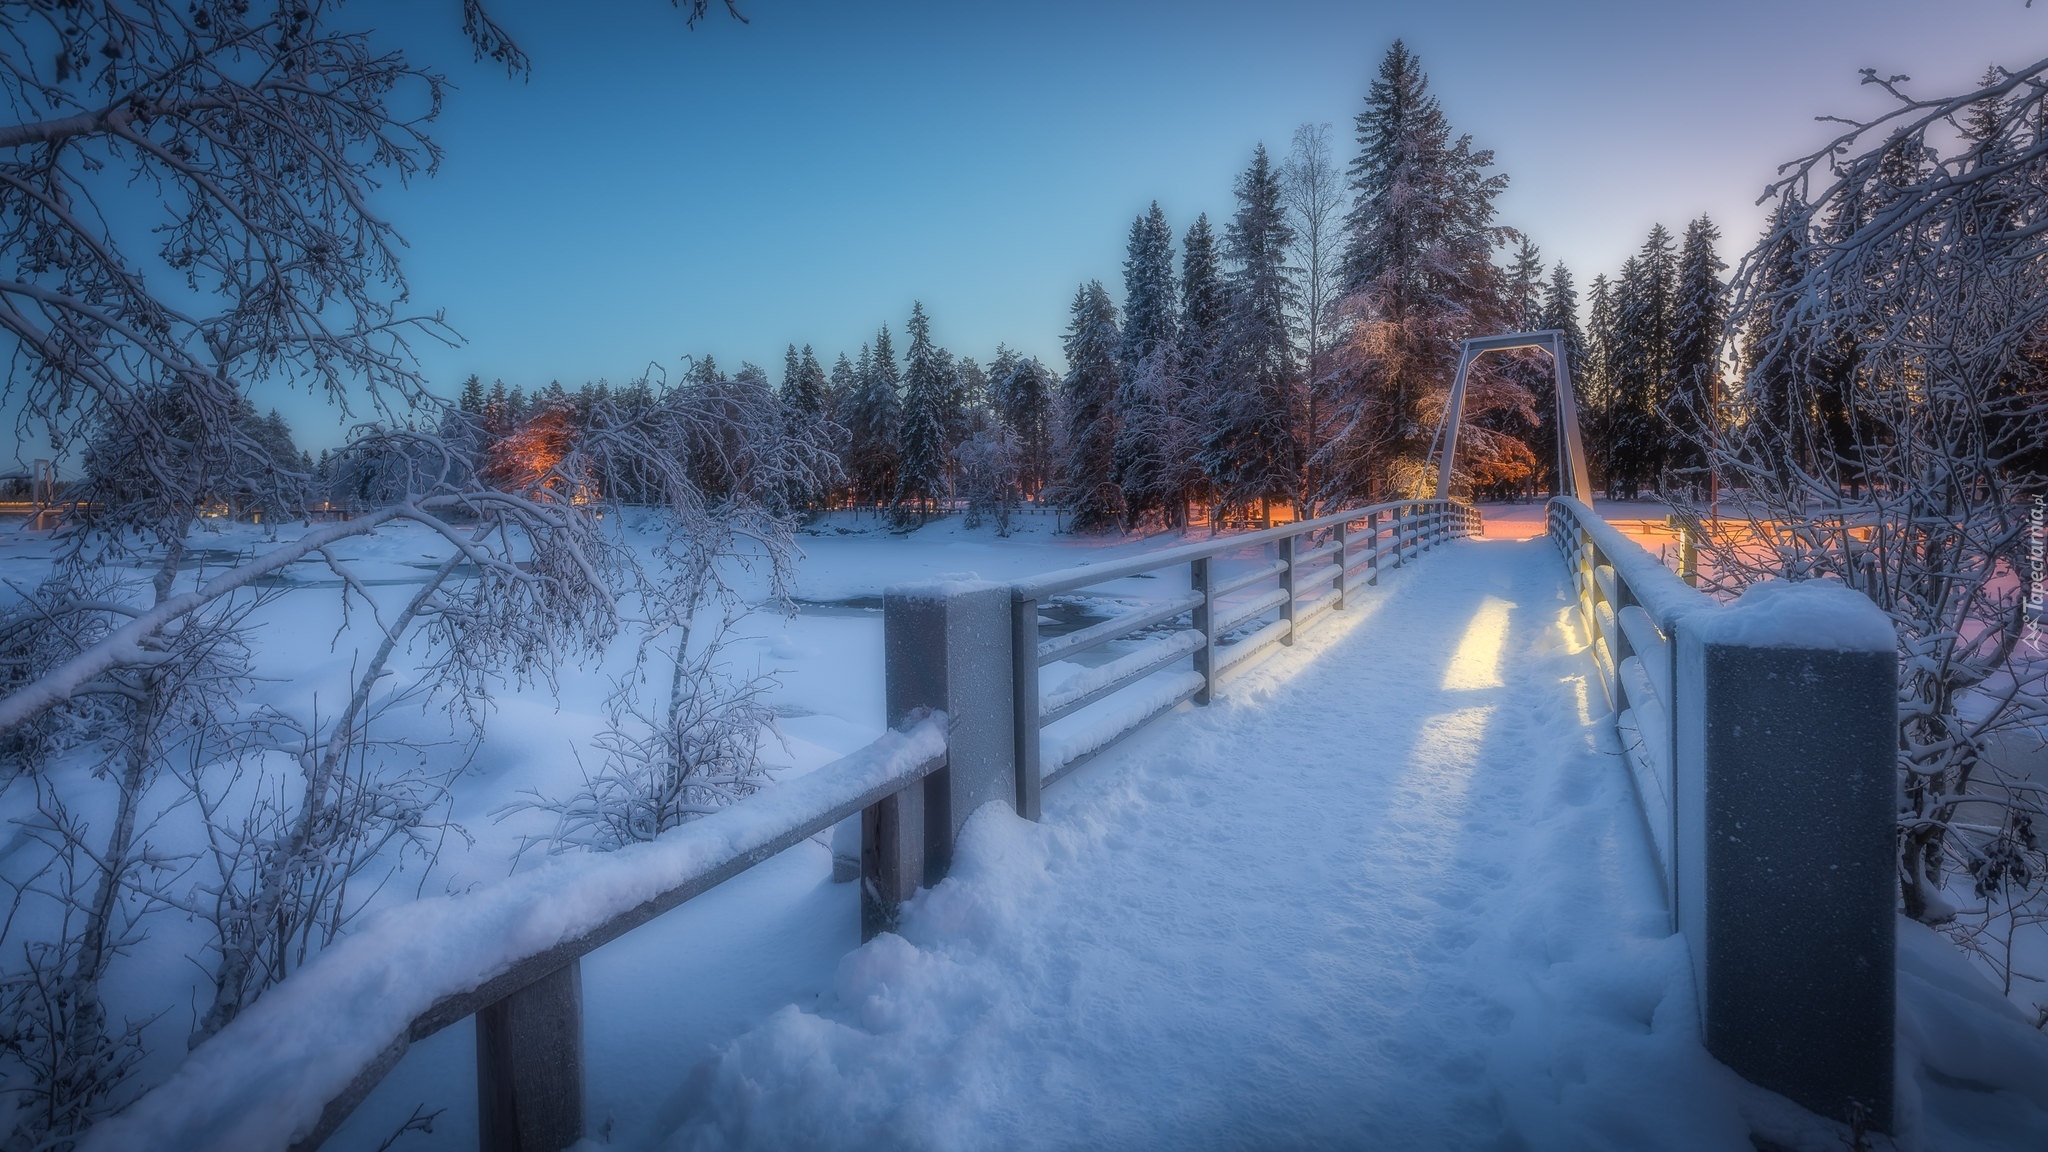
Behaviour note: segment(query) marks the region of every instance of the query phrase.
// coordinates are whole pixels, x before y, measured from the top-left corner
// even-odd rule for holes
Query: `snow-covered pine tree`
[[[974,358],[962,356],[950,364],[951,387],[948,395],[947,428],[947,443],[950,448],[962,443],[986,425],[992,405],[990,377]]]
[[[460,410],[471,415],[480,415],[485,411],[486,395],[479,376],[473,373],[464,382],[460,393],[459,406]]]
[[[1611,411],[1613,407],[1612,368],[1614,360],[1615,324],[1614,289],[1608,277],[1601,273],[1595,275],[1589,286],[1588,313],[1580,390],[1581,416],[1590,468],[1596,488],[1611,491],[1608,462],[1611,451]]]
[[[1202,456],[1204,467],[1223,507],[1242,509],[1259,503],[1263,519],[1269,518],[1271,501],[1300,499],[1301,456],[1294,415],[1299,378],[1289,321],[1297,293],[1285,255],[1292,236],[1281,201],[1280,181],[1262,144],[1258,145],[1251,164],[1235,185],[1238,207],[1225,236],[1225,255],[1231,265],[1227,280],[1229,307],[1220,358],[1220,386],[1212,393]]]
[[[837,420],[843,412],[850,411],[858,388],[859,376],[847,354],[842,351],[838,354],[828,379],[824,394],[824,409]]]
[[[1673,327],[1677,269],[1675,248],[1667,228],[1655,224],[1640,251],[1623,266],[1615,312],[1613,442],[1610,483],[1624,499],[1635,499],[1645,485],[1658,486],[1665,463],[1672,430],[1663,415],[1672,395]]]
[[[1198,500],[1211,500],[1212,490],[1201,461],[1201,444],[1209,417],[1210,404],[1218,386],[1220,357],[1228,315],[1228,296],[1214,235],[1205,212],[1187,229],[1182,241],[1181,298],[1178,353],[1181,374],[1180,409],[1175,425],[1179,437],[1170,453],[1178,465],[1175,488],[1183,508],[1179,518],[1186,523],[1186,506]]]
[[[1089,281],[1077,290],[1063,347],[1069,367],[1063,388],[1067,412],[1068,440],[1065,470],[1061,485],[1061,501],[1071,513],[1071,530],[1081,533],[1102,532],[1119,525],[1123,504],[1114,477],[1114,448],[1117,424],[1115,397],[1119,382],[1117,355],[1120,337],[1115,305],[1100,281]]]
[[[1124,267],[1125,303],[1119,350],[1118,427],[1113,454],[1114,476],[1123,497],[1126,529],[1133,529],[1149,515],[1156,514],[1171,523],[1178,508],[1170,426],[1179,406],[1176,303],[1172,258],[1173,235],[1157,202],[1132,222]]]
[[[1507,176],[1489,173],[1494,154],[1473,147],[1470,136],[1454,136],[1416,57],[1398,40],[1388,49],[1356,121],[1359,152],[1348,170],[1355,199],[1347,223],[1341,310],[1351,335],[1342,352],[1343,383],[1334,399],[1335,429],[1318,468],[1324,503],[1335,503],[1370,495],[1384,482],[1413,488],[1425,483],[1421,468],[1448,393],[1459,338],[1499,331],[1507,322],[1492,250],[1512,233],[1494,225],[1494,199],[1506,189]],[[1508,450],[1481,435],[1472,441],[1473,459]],[[1526,392],[1518,400],[1509,390],[1503,400],[1526,405]]]
[[[786,407],[796,408],[794,401],[799,388],[800,360],[796,347],[792,342],[786,346],[783,376],[777,396]]]
[[[1725,290],[1719,274],[1727,268],[1714,250],[1720,232],[1706,215],[1688,224],[1678,261],[1671,342],[1671,397],[1663,412],[1672,426],[1667,462],[1674,482],[1692,488],[1704,483],[1705,452],[1715,424],[1721,384],[1720,353],[1726,318]]]
[[[850,437],[848,468],[857,502],[878,505],[890,502],[895,494],[900,455],[901,402],[899,380],[888,328],[883,326],[872,349],[864,345],[860,357],[854,394],[845,421]]]
[[[784,377],[778,397],[788,435],[803,442],[827,445],[837,454],[844,432],[825,413],[827,382],[811,346],[807,344],[799,355],[793,343],[786,350]],[[791,489],[787,496],[791,509],[815,510],[831,496],[828,490]]]
[[[1036,357],[1019,359],[1002,381],[1001,420],[1019,437],[1020,482],[1026,495],[1039,500],[1054,472],[1054,405],[1060,382]]]
[[[910,341],[907,357],[900,442],[901,455],[893,501],[899,527],[922,526],[946,496],[946,425],[955,382],[947,356],[931,342],[929,320],[920,302],[915,302],[908,326]]]

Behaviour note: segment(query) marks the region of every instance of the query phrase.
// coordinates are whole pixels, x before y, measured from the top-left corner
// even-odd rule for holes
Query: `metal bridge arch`
[[[1555,371],[1558,436],[1556,447],[1559,478],[1570,477],[1570,494],[1589,507],[1593,499],[1575,399],[1572,389],[1563,332],[1557,329],[1468,339],[1461,343],[1455,381],[1446,411],[1444,445],[1438,473],[1437,499],[1449,499],[1457,441],[1468,374],[1473,363],[1483,354],[1530,348],[1542,349],[1552,356]]]

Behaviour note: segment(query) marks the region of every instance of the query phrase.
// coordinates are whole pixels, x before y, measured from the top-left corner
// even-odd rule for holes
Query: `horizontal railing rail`
[[[1889,618],[1863,595],[1832,581],[1756,585],[1727,605],[1701,593],[1579,501],[1562,497],[1549,503],[1547,531],[1567,564],[1599,685],[1649,831],[1674,930],[1686,937],[1706,1048],[1743,1076],[1820,1113],[1889,1131],[1892,1124],[1896,876],[1892,856],[1897,673]]]
[[[1612,711],[1657,856],[1667,904],[1674,898],[1676,886],[1674,780],[1676,758],[1672,698],[1677,651],[1670,638],[1677,620],[1686,613],[1714,606],[1712,598],[1688,585],[1653,556],[1573,498],[1558,498],[1548,504],[1548,532],[1562,553],[1574,583],[1605,703]]]
[[[861,894],[864,936],[886,927],[896,905],[923,881],[922,785],[946,767],[946,717],[922,717],[842,759],[639,844],[604,854],[564,857],[461,896],[418,901],[381,914],[264,995],[220,1032],[194,1049],[170,1078],[127,1109],[83,1134],[80,1151],[312,1149],[331,1136],[413,1044],[471,1015],[477,1018],[480,1143],[483,1148],[568,1148],[584,1135],[580,958],[627,932],[858,813],[864,828]]]
[[[1291,645],[1306,625],[1343,604],[1352,579],[1361,575],[1372,585],[1381,566],[1397,566],[1450,539],[1477,534],[1481,524],[1474,507],[1451,499],[1389,502],[1212,541],[1170,548],[1115,562],[1071,567],[1012,583],[1014,759],[1018,780],[1017,810],[1036,819],[1042,789],[1187,700],[1205,704],[1217,694],[1225,674],[1274,644]],[[1064,636],[1041,637],[1040,609],[1058,597],[1091,592],[1100,600],[1104,586],[1135,577],[1156,577],[1185,568],[1188,594],[1146,599],[1128,610]],[[1113,643],[1143,641],[1097,667],[1074,670],[1048,685],[1041,671]],[[1246,571],[1224,574],[1222,561],[1253,554]],[[1256,557],[1271,548],[1271,560]],[[1165,628],[1164,636],[1142,639]]]

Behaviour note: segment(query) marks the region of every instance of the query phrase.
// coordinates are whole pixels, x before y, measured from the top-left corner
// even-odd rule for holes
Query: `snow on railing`
[[[1893,1106],[1895,876],[1893,815],[1896,682],[1892,629],[1885,614],[1855,590],[1827,581],[1758,584],[1725,606],[1696,590],[1578,500],[1557,498],[1548,507],[1548,529],[1570,572],[1596,674],[1644,814],[1672,917],[1691,954],[1706,1047],[1745,1078],[1821,1113],[1890,1130]]]
[[[641,844],[603,855],[564,857],[472,893],[403,905],[376,915],[267,994],[188,1056],[167,1081],[83,1137],[83,1152],[143,1147],[172,1150],[311,1149],[330,1136],[415,1042],[469,1016],[477,1017],[479,1135],[483,1148],[566,1148],[584,1136],[580,959],[584,954],[779,852],[860,812],[863,937],[888,929],[901,902],[943,875],[964,820],[981,804],[1000,799],[1035,820],[1041,787],[1185,700],[1212,698],[1227,670],[1274,643],[1287,643],[1322,612],[1343,607],[1349,581],[1413,559],[1439,544],[1478,531],[1477,510],[1448,500],[1391,503],[1004,585],[962,580],[888,591],[884,617],[889,735],[850,756]],[[1061,637],[1039,638],[1041,600],[1185,566],[1189,588]],[[1092,669],[1071,658],[1152,629],[1164,630]],[[1212,562],[1268,547],[1275,559],[1225,577]],[[1058,666],[1042,694],[1040,668]]]
[[[422,900],[380,912],[269,992],[186,1058],[166,1082],[83,1136],[79,1152],[300,1149],[314,1147],[331,1134],[413,1043],[471,1015],[478,1016],[482,1147],[565,1148],[583,1135],[579,961],[584,954],[858,812],[867,825],[899,823],[896,803],[946,763],[946,717],[928,715],[813,773],[777,785],[644,843],[603,854],[554,857],[535,869],[465,894]],[[887,852],[863,852],[864,927],[885,920],[894,901],[914,889],[923,876],[906,876]]]
[[[1687,584],[1653,556],[1575,499],[1557,498],[1548,507],[1548,532],[1563,554],[1574,583],[1605,703],[1611,708],[1655,848],[1667,902],[1675,891],[1673,776],[1676,758],[1671,720],[1677,651],[1670,639],[1675,622],[1686,613],[1714,606],[1714,600]]]

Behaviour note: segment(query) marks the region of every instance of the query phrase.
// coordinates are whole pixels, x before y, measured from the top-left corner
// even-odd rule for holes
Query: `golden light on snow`
[[[1501,651],[1506,637],[1511,604],[1497,597],[1489,596],[1482,603],[1462,635],[1440,686],[1448,690],[1471,690],[1503,686],[1499,671]]]

